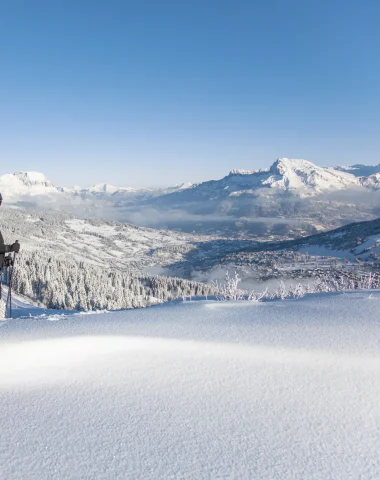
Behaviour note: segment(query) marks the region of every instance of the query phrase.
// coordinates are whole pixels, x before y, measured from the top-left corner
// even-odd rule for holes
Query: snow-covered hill
[[[311,254],[324,255],[345,258],[364,260],[370,257],[375,258],[380,254],[380,218],[372,221],[360,222],[349,224],[334,230],[290,241],[260,244],[256,244],[252,249],[256,251],[262,250],[271,251],[283,251],[283,250],[307,252]]]
[[[72,258],[80,261],[84,260],[92,264],[131,270],[141,272],[152,267],[156,267],[155,273],[160,273],[158,267],[165,267],[176,263],[182,260],[183,256],[196,249],[198,244],[212,241],[213,237],[188,234],[165,230],[143,228],[128,224],[79,219],[64,214],[50,213],[39,214],[30,212],[24,209],[18,208],[1,207],[0,216],[0,229],[7,243],[12,243],[18,238],[24,250],[41,250],[57,257]]]
[[[190,302],[140,310],[91,315],[28,317],[0,323],[0,453],[1,477],[8,480],[29,479],[101,480],[216,479],[304,480],[349,479],[374,480],[380,478],[380,411],[378,407],[380,392],[379,317],[380,293],[357,292],[348,294],[315,296],[300,300],[258,304],[250,303]]]
[[[240,243],[240,247],[228,253],[228,247],[221,249],[211,256],[197,259],[196,254],[183,259],[192,265],[185,270],[191,272],[192,278],[202,281],[218,280],[223,281],[226,271],[238,273],[242,280],[242,287],[248,289],[262,290],[267,287],[272,289],[277,287],[280,279],[290,284],[307,283],[317,278],[323,281],[329,281],[334,278],[339,280],[345,278],[354,283],[361,274],[373,274],[379,272],[380,266],[380,218],[372,221],[352,223],[336,229],[318,234],[287,241],[274,242],[268,241]]]

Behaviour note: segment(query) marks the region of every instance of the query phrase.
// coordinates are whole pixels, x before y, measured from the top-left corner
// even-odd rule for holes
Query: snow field
[[[346,294],[318,295],[300,300],[257,304],[246,302],[186,302],[139,310],[90,315],[70,315],[56,321],[43,318],[18,319],[0,323],[0,478],[9,479],[236,479],[284,480],[291,479],[380,479],[380,412],[378,407],[380,395],[379,309],[380,292]]]

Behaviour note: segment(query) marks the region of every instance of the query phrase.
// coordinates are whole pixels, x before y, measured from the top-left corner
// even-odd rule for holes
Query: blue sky
[[[21,170],[42,171],[57,184],[65,185],[107,182],[120,185],[155,186],[223,177],[232,168],[250,169],[268,166],[278,157],[306,158],[322,165],[360,162],[372,164],[380,162],[380,2],[376,0],[290,0],[232,1],[217,0],[136,1],[120,0],[0,0],[0,174]]]

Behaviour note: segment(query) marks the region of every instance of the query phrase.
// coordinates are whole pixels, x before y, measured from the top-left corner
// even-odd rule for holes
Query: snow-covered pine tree
[[[13,282],[14,291],[33,298],[49,308],[86,310],[107,309],[140,308],[153,304],[175,299],[180,297],[184,294],[188,296],[201,295],[212,295],[217,292],[213,286],[176,278],[152,276],[107,268],[79,261],[74,258],[55,257],[43,252],[31,251],[21,251],[18,257]]]

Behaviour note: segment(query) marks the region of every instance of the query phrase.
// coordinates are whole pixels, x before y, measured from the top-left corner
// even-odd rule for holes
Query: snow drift
[[[256,304],[248,302],[194,302],[168,305],[142,310],[93,315],[77,315],[18,319],[0,324],[0,429],[0,460],[2,479],[86,479],[195,479],[236,478],[268,480],[379,478],[380,413],[378,407],[380,391],[379,317],[380,292],[349,294],[316,296],[302,300]]]

